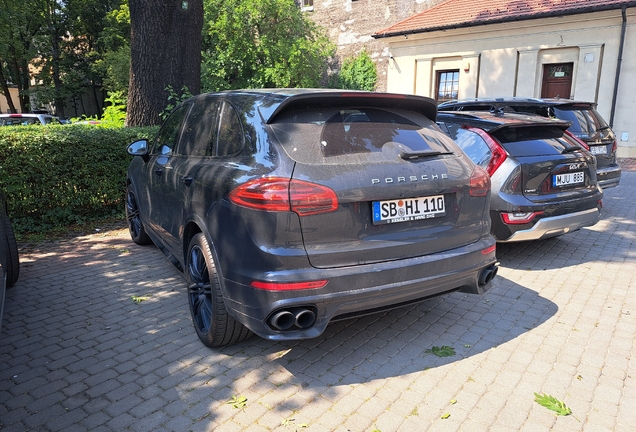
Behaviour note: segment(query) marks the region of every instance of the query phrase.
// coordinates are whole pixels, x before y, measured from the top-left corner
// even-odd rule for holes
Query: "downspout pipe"
[[[623,52],[626,30],[627,19],[626,18],[626,6],[622,6],[622,22],[621,37],[620,41],[615,80],[614,87],[609,126],[613,128],[614,117],[615,113],[617,96],[620,77],[621,68]]]

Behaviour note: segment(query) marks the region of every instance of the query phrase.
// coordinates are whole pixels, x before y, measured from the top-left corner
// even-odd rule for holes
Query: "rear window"
[[[560,128],[531,126],[532,127],[507,127],[491,132],[490,135],[497,140],[509,155],[516,157],[561,154],[564,149],[577,145],[568,138]],[[492,155],[491,150],[480,136],[456,123],[445,122],[445,126],[451,137],[458,143],[461,148],[477,165],[486,166]]]
[[[373,108],[341,109],[330,108],[323,110],[310,109],[292,111],[284,114],[271,126],[278,140],[291,158],[299,162],[315,164],[370,163],[391,160],[395,160],[403,149],[411,151],[437,151],[446,153],[455,151],[455,144],[429,119],[421,114],[404,111],[391,111]]]
[[[509,127],[500,129],[492,132],[492,136],[498,140],[509,154],[513,156],[525,156],[546,155],[561,154],[564,149],[573,146],[564,137],[564,133],[562,129],[555,127],[544,127],[533,126],[529,127]]]
[[[572,125],[569,129],[571,132],[577,135],[593,135],[600,130],[607,129],[609,126],[597,111],[593,109],[564,109],[554,108],[555,115],[560,119],[571,121]]]

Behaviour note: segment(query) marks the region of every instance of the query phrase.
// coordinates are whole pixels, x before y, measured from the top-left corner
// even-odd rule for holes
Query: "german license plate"
[[[403,222],[439,217],[445,215],[445,203],[443,194],[437,196],[381,201],[375,201],[372,203],[373,207],[373,225]]]
[[[590,146],[590,150],[592,154],[597,155],[605,155],[607,154],[607,150],[605,145],[599,145],[597,146]]]
[[[585,178],[584,176],[584,172],[574,172],[570,173],[554,175],[553,180],[553,186],[558,187],[566,186],[576,184],[583,183]]]

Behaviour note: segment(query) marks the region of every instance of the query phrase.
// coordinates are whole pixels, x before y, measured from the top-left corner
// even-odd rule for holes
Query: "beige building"
[[[4,114],[5,113],[10,113],[10,109],[6,98],[4,94],[0,92],[0,113]],[[19,105],[18,100],[18,89],[14,86],[10,86],[9,91],[12,100],[16,107],[20,106]]]
[[[636,157],[636,34],[636,1],[618,0],[529,0],[522,2],[507,0],[449,0],[375,33],[372,37],[387,43],[389,56],[386,91],[423,95],[437,99],[509,96],[528,97],[546,97],[555,96],[598,103],[598,110],[618,135],[618,157]]]

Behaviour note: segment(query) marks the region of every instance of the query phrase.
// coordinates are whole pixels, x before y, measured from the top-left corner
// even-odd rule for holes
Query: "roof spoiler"
[[[295,94],[282,99],[277,99],[280,103],[265,103],[258,108],[266,123],[271,125],[281,113],[296,109],[337,107],[341,108],[370,107],[411,110],[422,114],[434,122],[437,114],[437,106],[433,99],[421,96],[393,93],[350,91],[342,91],[319,91]]]

